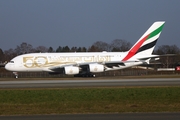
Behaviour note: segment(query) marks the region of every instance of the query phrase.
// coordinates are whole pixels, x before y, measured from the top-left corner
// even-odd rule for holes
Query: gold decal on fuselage
[[[69,64],[83,63],[98,62],[104,62],[111,61],[111,57],[109,56],[102,56],[99,55],[95,56],[34,56],[36,57],[31,56],[23,57],[23,62],[25,67],[29,68],[44,67],[57,66]]]
[[[28,56],[30,57],[23,57],[23,62],[25,67],[29,68],[34,67],[34,60],[32,56]]]
[[[39,67],[43,67],[43,66],[48,64],[48,60],[47,57],[43,56],[38,56],[36,57],[30,56],[26,57],[23,57],[23,63],[25,67],[30,68]]]
[[[63,56],[58,56],[60,57],[53,57],[49,59],[49,61],[54,62],[84,62],[82,63],[87,62],[106,62],[111,60],[110,56],[68,56],[70,57],[66,56],[67,57]]]
[[[110,56],[94,56],[93,58],[93,62],[105,62],[110,61]]]

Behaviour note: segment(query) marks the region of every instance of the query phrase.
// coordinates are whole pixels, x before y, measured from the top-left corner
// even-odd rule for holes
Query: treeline
[[[89,47],[88,48],[84,47],[75,47],[75,46],[70,48],[69,46],[59,46],[59,47],[55,49],[52,47],[39,46],[35,48],[32,45],[25,42],[24,42],[17,46],[16,47],[15,49],[11,48],[7,50],[3,51],[0,47],[0,60],[1,62],[5,61],[9,61],[10,60],[14,57],[18,55],[24,54],[27,53],[37,53],[42,52],[40,53],[50,52],[48,53],[57,52],[94,52],[109,51],[107,52],[114,51],[126,51],[131,48],[131,43],[124,40],[119,39],[115,39],[117,40],[113,40],[111,43],[101,42],[103,41],[98,41],[94,43]]]
[[[75,46],[70,48],[69,46],[60,46],[57,48],[47,47],[43,46],[39,46],[35,48],[32,45],[25,42],[24,42],[17,46],[16,47],[15,49],[11,48],[7,50],[3,51],[0,47],[0,62],[3,62],[11,60],[15,56],[27,53],[36,53],[43,52],[41,53],[47,52],[51,53],[52,52],[100,52],[104,51],[111,52],[120,52],[129,50],[132,46],[133,45],[129,42],[124,40],[118,39],[116,39],[109,43],[107,43],[102,41],[98,41],[94,43],[89,47],[88,48],[84,47],[75,47]],[[154,54],[162,55],[165,54],[180,54],[180,49],[178,46],[174,45],[161,45],[163,46],[156,47],[155,51],[154,49]],[[177,64],[180,60],[179,56],[171,56],[173,57],[168,57],[168,61],[167,58],[161,58],[161,62],[165,64],[164,66],[168,66],[175,63]]]

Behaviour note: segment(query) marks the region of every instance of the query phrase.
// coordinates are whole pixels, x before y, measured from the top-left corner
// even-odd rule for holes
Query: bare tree
[[[28,44],[24,42],[22,43],[21,44],[21,45],[16,47],[15,50],[15,51],[18,55],[32,52],[33,48],[32,45]]]
[[[4,53],[2,49],[0,47],[0,62],[3,62],[4,60]]]
[[[35,50],[35,52],[48,52],[48,48],[44,46],[39,46],[33,50]]]
[[[99,48],[93,45],[89,48],[88,47],[88,52],[100,52],[102,50],[99,50]]]
[[[163,55],[164,54],[179,54],[180,53],[180,49],[175,45],[161,45],[163,46],[159,46],[157,50],[154,51],[155,54]]]
[[[154,52],[154,54],[163,55],[170,54],[174,54],[174,56],[165,56],[160,58],[160,62],[161,62],[163,66],[161,66],[167,68],[171,67],[175,67],[175,64],[179,62],[180,62],[180,58],[179,53],[180,55],[180,49],[175,45],[161,45],[163,46],[159,46],[158,49],[157,48]]]
[[[14,49],[8,49],[10,50],[5,50],[4,53],[4,59],[5,61],[9,61],[16,56],[17,56],[17,52],[16,54]]]
[[[107,43],[102,41],[98,41],[94,43],[92,43],[94,44],[90,47],[88,51],[95,52],[107,51],[111,51],[111,46]]]
[[[122,51],[126,51],[130,49],[131,47],[131,43],[124,40],[118,39],[116,39],[111,42],[111,47],[113,52],[116,52],[120,51],[121,52]]]
[[[49,47],[48,52],[52,53],[53,52],[54,52],[53,48],[51,47]]]

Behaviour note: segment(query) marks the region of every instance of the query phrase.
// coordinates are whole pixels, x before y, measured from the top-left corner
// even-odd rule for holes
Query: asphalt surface
[[[146,79],[119,79],[113,80],[115,79],[97,80],[92,79],[90,80],[32,80],[8,81],[0,81],[0,87],[1,89],[12,88],[54,88],[71,87],[107,87],[124,86],[179,86],[180,84],[180,78],[150,78]]]
[[[76,114],[58,115],[41,115],[23,116],[0,116],[0,120],[180,120],[180,113],[123,113],[121,114]]]

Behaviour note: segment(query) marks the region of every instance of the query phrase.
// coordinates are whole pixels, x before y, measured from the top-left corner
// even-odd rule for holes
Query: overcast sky
[[[166,21],[165,25],[160,38],[157,43],[157,46],[164,45],[172,45],[176,44],[179,48],[180,46],[180,0],[0,0],[0,49],[7,50],[11,48],[15,48],[23,42],[29,43],[34,47],[41,46],[52,47],[56,49],[60,46],[64,46],[68,45],[70,47],[74,46],[79,47],[90,47],[93,43],[97,41],[101,41],[109,43],[115,39],[121,39],[126,40],[134,44],[141,36],[150,26],[153,22],[161,20]]]

